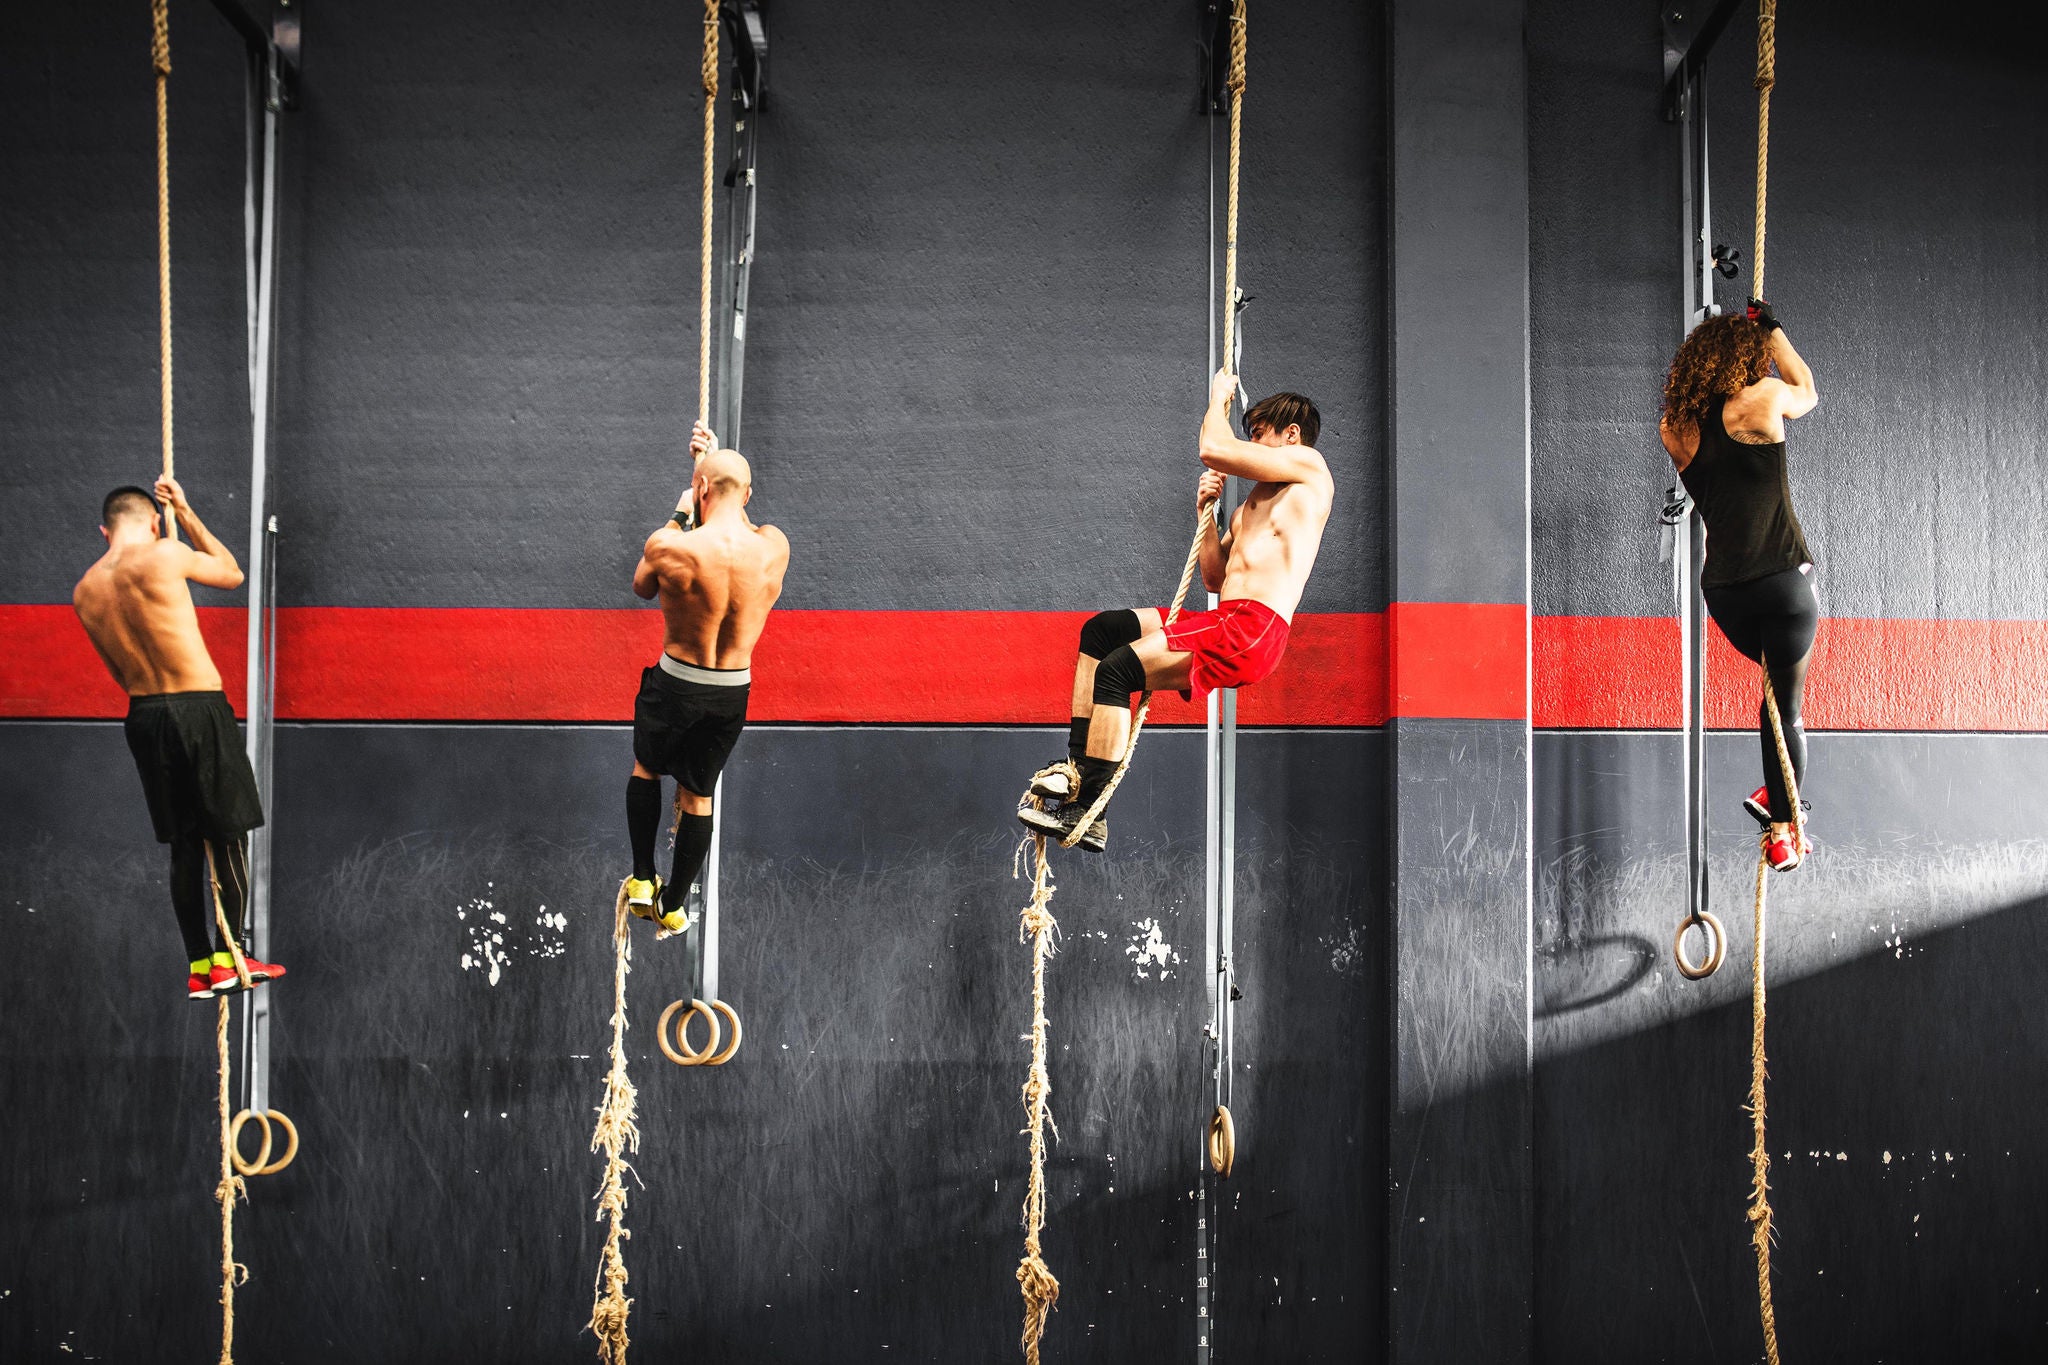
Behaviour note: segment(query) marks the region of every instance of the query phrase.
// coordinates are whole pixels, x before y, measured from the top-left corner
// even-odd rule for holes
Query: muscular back
[[[709,668],[734,669],[750,667],[752,651],[781,592],[789,557],[788,540],[773,526],[756,527],[736,516],[716,519],[689,532],[666,526],[649,537],[643,553],[644,566],[655,578],[666,625],[664,651],[677,660]]]
[[[1290,620],[1313,568],[1331,508],[1333,490],[1326,473],[1321,478],[1302,482],[1259,482],[1232,517],[1227,566],[1219,596],[1224,599],[1255,598]]]
[[[88,570],[74,590],[74,607],[87,633],[117,683],[131,696],[173,692],[221,690],[222,681],[200,633],[187,578],[196,554],[175,540],[155,540],[147,543],[115,546]]]

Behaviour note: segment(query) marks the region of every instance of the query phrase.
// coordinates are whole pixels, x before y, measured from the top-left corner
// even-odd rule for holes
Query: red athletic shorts
[[[1165,641],[1172,650],[1191,653],[1190,688],[1183,695],[1200,702],[1214,689],[1255,684],[1273,671],[1282,656],[1289,634],[1289,623],[1264,603],[1249,598],[1221,602],[1214,610],[1185,613],[1164,629]]]

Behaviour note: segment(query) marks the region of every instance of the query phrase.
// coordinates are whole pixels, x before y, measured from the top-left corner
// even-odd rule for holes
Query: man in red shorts
[[[1257,482],[1220,539],[1211,518],[1199,556],[1203,586],[1220,597],[1217,609],[1185,614],[1166,628],[1164,609],[1146,608],[1098,613],[1082,627],[1072,695],[1069,753],[1078,787],[1065,765],[1054,765],[1033,778],[1032,793],[1055,803],[1042,811],[1028,802],[1018,815],[1028,828],[1065,838],[1114,775],[1131,730],[1131,693],[1173,690],[1198,701],[1215,689],[1257,683],[1277,666],[1332,508],[1334,485],[1326,463],[1314,446],[1321,427],[1314,403],[1298,394],[1279,392],[1244,412],[1245,440],[1234,434],[1227,416],[1238,379],[1226,370],[1216,375],[1200,433],[1200,459],[1206,468],[1198,483],[1197,508],[1214,504],[1231,474]],[[1098,852],[1106,846],[1106,821],[1098,818],[1077,845]]]

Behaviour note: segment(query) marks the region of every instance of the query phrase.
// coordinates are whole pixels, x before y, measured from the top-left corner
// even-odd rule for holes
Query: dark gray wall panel
[[[2033,1220],[2010,1215],[2048,1198],[2035,1102],[2048,1076],[2030,966],[2048,946],[2048,849],[2038,832],[2048,801],[2044,741],[2036,737],[1815,735],[1811,783],[1817,851],[1800,872],[1771,881],[1769,1052],[1777,1313],[1786,1358],[2033,1360],[2048,1348],[2048,1315],[2040,1301],[2048,1243]],[[1682,911],[1684,871],[1672,736],[1553,734],[1538,737],[1537,1087],[1539,1359],[1715,1362],[1757,1354],[1755,1280],[1746,1227],[1749,985],[1754,826],[1739,806],[1760,760],[1747,737],[1715,736],[1710,746],[1713,903],[1734,939],[1727,966],[1706,982],[1684,982],[1670,965],[1670,936]]]
[[[2048,129],[2039,64],[2013,34],[2011,7],[1976,0],[1945,9],[1937,26],[1912,5],[1824,0],[1781,15],[1773,126],[1768,285],[1821,386],[1822,407],[1791,429],[1795,498],[1819,562],[1824,611],[1849,616],[2037,618],[2048,614],[2048,453],[2039,418],[2048,407],[2048,362],[2038,321],[2048,303],[2048,271],[2040,245],[2048,231]],[[1655,500],[1671,478],[1654,430],[1660,384],[1681,330],[1677,131],[1659,120],[1656,10],[1603,0],[1531,5],[1532,280],[1534,307],[1536,609],[1551,614],[1661,614],[1669,611],[1668,571],[1656,565]],[[1753,8],[1739,12],[1710,63],[1716,239],[1751,253],[1755,113]],[[1723,306],[1741,306],[1748,270],[1720,286]]]
[[[1196,15],[1169,0],[1129,0],[1108,6],[781,5],[774,14],[745,441],[760,473],[755,514],[786,526],[798,547],[786,604],[838,608],[1069,608],[1157,597],[1172,580],[1192,524],[1195,434],[1206,388],[1209,121],[1197,113]],[[620,606],[638,546],[687,479],[683,443],[695,399],[699,31],[694,14],[639,2],[577,17],[535,1],[482,9],[369,1],[322,12],[307,25],[303,110],[285,120],[277,461],[281,600],[296,605]],[[60,601],[92,544],[51,537],[113,484],[153,468],[154,386],[147,24],[114,31],[83,13],[9,18],[2,138],[29,191],[7,200],[0,442],[13,449],[7,594]],[[1256,49],[1246,144],[1243,282],[1254,296],[1250,381],[1318,397],[1342,494],[1309,609],[1380,606],[1379,270],[1384,176],[1376,8],[1328,3],[1272,14]],[[194,499],[225,524],[246,483],[240,230],[242,129],[236,49],[203,6],[181,20],[174,106],[184,406]]]
[[[10,187],[0,198],[0,602],[67,601],[78,575],[105,548],[95,530],[104,493],[123,483],[149,484],[161,468],[154,98],[148,6],[116,12],[88,6],[9,5],[0,14],[0,160]],[[177,473],[207,525],[240,555],[246,550],[249,442],[243,249],[244,74],[242,42],[209,6],[178,6],[173,18],[170,124]]]
[[[1009,879],[1011,789],[1055,741],[1050,733],[812,730],[750,733],[730,774],[723,988],[747,1022],[745,1050],[721,1073],[677,1071],[653,1051],[654,1017],[679,986],[680,952],[641,937],[630,984],[642,1142],[631,1210],[635,1351],[737,1361],[1002,1359],[1015,1349],[1027,958],[1014,933],[1023,887]],[[274,1102],[302,1124],[306,1153],[287,1175],[254,1182],[236,1242],[254,1275],[239,1301],[242,1360],[557,1360],[579,1356],[599,1240],[588,1130],[601,1083],[626,736],[620,729],[324,727],[280,732],[276,951],[294,974],[278,987]],[[0,1024],[0,1064],[11,1097],[4,1222],[25,1232],[1,1264],[0,1355],[39,1360],[74,1351],[130,1358],[161,1336],[203,1342],[211,1331],[210,1012],[172,994],[177,944],[115,726],[13,725],[0,730],[9,772],[1,902],[24,959],[91,963],[90,971],[41,975]],[[1378,735],[1247,735],[1238,1108],[1244,1122],[1240,1165],[1220,1220],[1218,1335],[1247,1358],[1369,1359],[1379,1339],[1384,1098]],[[1056,1118],[1046,1255],[1066,1286],[1049,1345],[1062,1360],[1126,1360],[1192,1346],[1192,1179],[1205,1103],[1197,736],[1155,734],[1119,803],[1114,857],[1059,860],[1063,947],[1051,970]],[[1138,974],[1148,919],[1179,957]],[[104,784],[64,783],[56,774],[100,768]],[[1316,804],[1277,799],[1313,783]]]

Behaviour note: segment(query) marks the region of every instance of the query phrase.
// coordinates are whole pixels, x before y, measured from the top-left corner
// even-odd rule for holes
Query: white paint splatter
[[[1363,930],[1358,926],[1349,926],[1342,937],[1325,936],[1321,943],[1330,953],[1330,965],[1332,970],[1341,976],[1354,977],[1362,976],[1366,963],[1367,944]]]
[[[1159,921],[1150,917],[1131,923],[1136,932],[1125,948],[1126,956],[1132,959],[1136,977],[1149,980],[1155,968],[1161,981],[1167,979],[1171,974],[1168,968],[1180,962],[1180,955],[1164,938]]]

